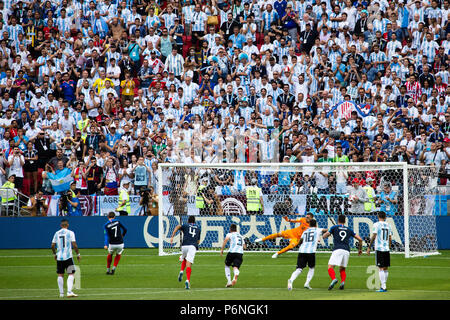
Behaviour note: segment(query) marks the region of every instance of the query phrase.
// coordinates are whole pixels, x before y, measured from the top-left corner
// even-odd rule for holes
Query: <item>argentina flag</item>
[[[55,192],[64,192],[68,190],[69,190],[71,182],[73,181],[73,177],[71,175],[71,171],[69,168],[65,168],[62,170],[58,171],[54,174],[50,172],[47,173],[47,177],[51,183],[52,187]]]

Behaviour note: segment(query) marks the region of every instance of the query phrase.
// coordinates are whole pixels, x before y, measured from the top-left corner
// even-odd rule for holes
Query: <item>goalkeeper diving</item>
[[[305,218],[295,219],[290,219],[286,216],[283,217],[283,219],[289,222],[296,223],[301,223],[298,227],[280,232],[269,235],[263,238],[259,238],[254,241],[257,242],[261,242],[273,239],[280,238],[289,239],[289,245],[275,253],[271,258],[276,258],[280,255],[296,247],[300,242],[300,240],[304,231],[309,228],[309,222],[313,219],[314,215],[312,213],[308,213]]]

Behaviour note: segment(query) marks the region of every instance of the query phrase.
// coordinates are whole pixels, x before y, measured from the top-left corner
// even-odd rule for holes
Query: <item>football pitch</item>
[[[275,259],[271,258],[272,253],[245,253],[237,285],[227,289],[224,271],[225,252],[222,258],[219,253],[197,253],[192,270],[190,291],[184,288],[185,277],[181,283],[177,281],[180,265],[178,255],[158,256],[157,249],[125,249],[115,274],[106,276],[106,249],[80,249],[82,260],[79,262],[74,259],[78,269],[74,288],[74,292],[78,294],[77,300],[330,300],[450,300],[450,251],[440,251],[442,255],[406,259],[400,254],[391,255],[391,265],[387,284],[389,292],[381,293],[374,292],[378,287],[374,255],[352,253],[347,270],[347,278],[344,290],[339,290],[337,284],[333,290],[328,290],[330,279],[327,272],[328,253],[317,253],[315,275],[311,283],[312,291],[302,288],[308,271],[307,267],[294,283],[293,291],[287,291],[287,280],[295,269],[297,258],[297,252],[286,253]],[[0,300],[60,300],[56,279],[56,264],[50,249],[24,250],[0,250]]]

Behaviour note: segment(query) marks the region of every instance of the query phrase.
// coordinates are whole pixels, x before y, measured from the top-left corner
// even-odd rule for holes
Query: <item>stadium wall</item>
[[[59,228],[61,217],[2,217],[0,221],[0,249],[31,249],[40,248],[45,249],[50,248],[53,235]],[[220,216],[216,217],[197,218],[207,236],[202,239],[204,246],[220,243],[228,231],[229,226],[232,222],[241,224],[241,232],[251,238],[255,236],[259,226],[264,225],[265,232],[277,232],[291,227],[279,216]],[[135,217],[118,217],[128,229],[125,242],[127,248],[145,248],[158,246],[158,217],[149,217],[137,216]],[[69,217],[70,229],[75,232],[77,241],[80,248],[102,248],[104,244],[103,224],[107,221],[106,217]],[[438,249],[450,249],[450,216],[436,216],[438,243]],[[370,224],[377,220],[375,216],[367,216],[363,217],[350,217],[349,225],[364,238],[368,235]],[[395,232],[400,242],[403,235],[403,217],[394,217],[391,221],[395,227],[394,234],[395,240]],[[325,216],[317,215],[319,226],[331,225]],[[170,216],[165,218],[164,223],[178,223],[177,217]],[[166,242],[171,236],[166,234],[165,238]]]

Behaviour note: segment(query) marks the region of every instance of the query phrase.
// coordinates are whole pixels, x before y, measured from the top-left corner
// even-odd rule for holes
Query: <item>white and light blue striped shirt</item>
[[[378,221],[373,225],[372,230],[372,234],[376,234],[375,245],[375,250],[378,251],[384,251],[382,252],[390,251],[389,246],[389,236],[392,236],[392,229],[390,225],[386,222],[384,221]]]
[[[228,238],[230,242],[229,243],[229,253],[238,253],[243,254],[243,247],[244,241],[242,235],[237,232],[231,232],[226,235],[226,238]]]
[[[300,244],[299,253],[315,253],[317,249],[317,246],[321,236],[322,236],[322,229],[320,228],[314,227],[310,227],[305,231],[303,232],[302,237],[303,240],[301,246]]]
[[[63,228],[60,229],[60,230],[55,233],[52,242],[56,244],[57,254],[57,260],[60,261],[64,261],[69,259],[72,258],[72,242],[76,241],[74,232],[70,230]]]

